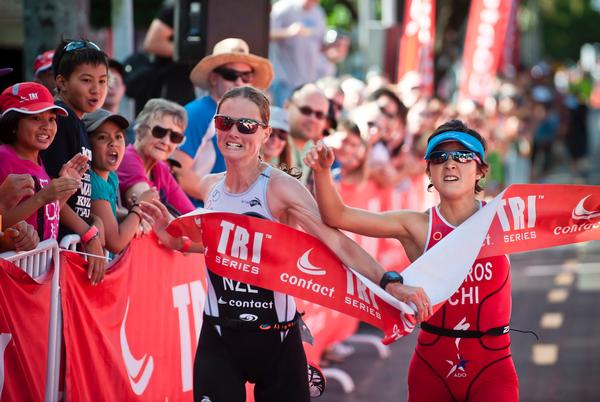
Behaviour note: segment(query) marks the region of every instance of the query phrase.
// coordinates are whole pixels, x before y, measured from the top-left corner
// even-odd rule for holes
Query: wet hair
[[[485,153],[487,149],[487,144],[484,138],[475,130],[470,128],[460,120],[454,119],[440,125],[436,129],[430,136],[427,141],[428,143],[435,137],[445,132],[452,131],[457,131],[465,133],[473,137],[482,144]],[[482,179],[484,178],[489,165],[482,159],[481,164],[477,166],[482,175]],[[475,194],[484,190],[479,184],[479,180],[477,180],[475,184]],[[430,190],[433,186],[433,184],[429,184],[427,189]],[[429,169],[429,160],[428,165],[427,169]]]
[[[109,58],[103,51],[95,49],[91,47],[84,47],[68,52],[64,49],[68,44],[75,41],[89,42],[82,39],[78,40],[68,39],[63,39],[56,48],[52,63],[52,68],[55,78],[59,75],[63,76],[67,80],[75,69],[82,64],[90,64],[95,66],[102,65],[106,66],[108,72],[109,62]]]
[[[369,97],[369,101],[375,101],[382,97],[386,97],[390,99],[397,107],[398,113],[397,111],[397,116],[405,126],[407,119],[408,109],[396,94],[391,90],[387,88],[379,88],[372,93]]]
[[[226,100],[236,98],[243,98],[248,100],[253,103],[258,107],[261,117],[263,123],[269,124],[270,118],[270,103],[268,99],[262,91],[250,86],[243,86],[229,89],[221,98],[218,103],[216,113],[218,114],[222,105]]]

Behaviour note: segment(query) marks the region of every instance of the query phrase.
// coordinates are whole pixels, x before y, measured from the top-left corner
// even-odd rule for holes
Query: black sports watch
[[[399,282],[403,285],[403,278],[401,274],[395,271],[389,271],[385,272],[381,279],[379,284],[381,288],[385,290],[385,288],[389,283],[394,282]]]

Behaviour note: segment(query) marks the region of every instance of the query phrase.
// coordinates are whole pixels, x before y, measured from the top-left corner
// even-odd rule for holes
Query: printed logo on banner
[[[538,236],[535,230],[536,222],[536,201],[544,198],[544,195],[530,195],[526,197],[512,197],[501,200],[501,206],[498,208],[497,215],[503,231],[505,232],[520,231],[516,233],[505,234],[503,239],[505,243],[516,242],[526,240],[534,239]],[[510,211],[510,215],[506,214]]]
[[[123,360],[124,361],[131,387],[134,393],[139,396],[143,394],[148,385],[153,372],[153,357],[145,354],[141,359],[136,359],[131,352],[129,347],[125,328],[128,312],[130,299],[128,298],[124,317],[120,329],[120,343]]]
[[[315,266],[309,260],[309,256],[313,249],[313,247],[304,253],[297,261],[297,268],[302,272],[311,275],[321,276],[326,274],[326,272],[323,268]]]
[[[344,303],[350,305],[355,308],[365,312],[378,319],[381,319],[381,314],[376,299],[375,294],[360,280],[349,270],[346,270],[347,278],[346,296],[344,298]]]
[[[4,383],[5,374],[4,361],[5,361],[4,356],[5,350],[12,338],[12,334],[8,333],[1,333],[0,336],[0,397],[2,396],[2,392]]]
[[[261,258],[263,240],[272,238],[271,234],[265,234],[261,232],[250,232],[245,228],[222,219],[220,225],[222,229],[217,248],[217,252],[221,254],[233,257],[242,261],[232,259],[217,255],[215,258],[216,263],[229,268],[258,275],[261,269],[256,264],[260,264]]]
[[[572,220],[589,220],[600,216],[600,210],[589,211],[584,207],[585,201],[592,195],[590,194],[583,198],[572,211]]]

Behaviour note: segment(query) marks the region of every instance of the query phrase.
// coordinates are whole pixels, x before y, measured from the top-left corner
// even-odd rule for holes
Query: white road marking
[[[534,364],[542,366],[553,365],[557,363],[558,357],[559,349],[558,345],[554,344],[534,344],[532,350],[532,359]]]
[[[557,329],[561,327],[564,321],[564,317],[562,313],[554,312],[551,312],[543,314],[540,320],[540,327],[544,329]]]

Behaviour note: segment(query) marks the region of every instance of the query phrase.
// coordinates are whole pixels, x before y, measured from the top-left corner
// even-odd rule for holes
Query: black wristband
[[[401,274],[395,271],[388,271],[383,274],[379,284],[381,288],[385,290],[385,288],[389,283],[394,282],[399,282],[403,285],[403,278]]]

